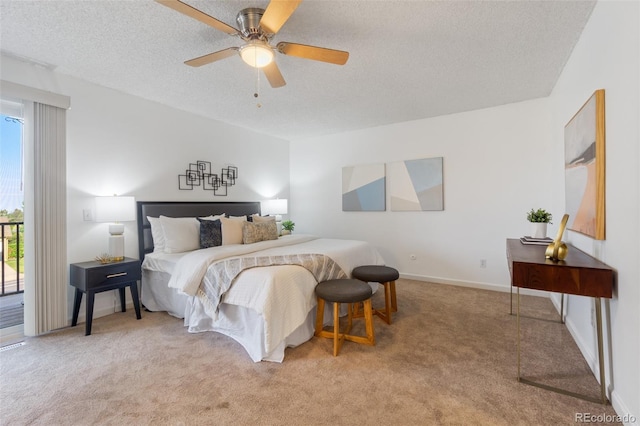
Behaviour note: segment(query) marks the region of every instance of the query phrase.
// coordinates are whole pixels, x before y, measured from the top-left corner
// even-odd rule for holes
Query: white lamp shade
[[[265,200],[261,202],[261,209],[263,215],[280,215],[288,213],[288,199],[274,199],[272,200]]]
[[[135,221],[135,199],[131,196],[107,196],[105,197],[96,197],[95,202],[95,222],[116,222]]]

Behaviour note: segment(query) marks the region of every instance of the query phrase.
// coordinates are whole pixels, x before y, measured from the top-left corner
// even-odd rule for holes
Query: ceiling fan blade
[[[239,49],[235,47],[230,48],[226,49],[205,55],[186,61],[185,60],[185,64],[193,67],[197,67],[201,66],[220,60],[227,58],[236,54]]]
[[[349,52],[337,50],[287,42],[279,42],[276,49],[281,53],[302,58],[325,62],[340,65],[344,65],[347,61],[349,56]]]
[[[286,83],[275,61],[272,61],[270,64],[262,68],[266,77],[270,84],[273,88],[277,88],[286,85]]]
[[[235,28],[230,26],[223,22],[179,0],[154,0],[161,4],[202,22],[218,30],[231,35],[239,35],[239,31]]]
[[[301,2],[303,0],[272,0],[267,7],[260,21],[260,27],[267,33],[276,34],[292,14]]]

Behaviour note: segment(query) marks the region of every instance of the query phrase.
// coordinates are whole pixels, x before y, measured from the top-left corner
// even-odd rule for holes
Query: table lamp
[[[95,222],[106,222],[110,223],[109,228],[110,237],[109,238],[109,255],[112,261],[120,261],[124,260],[124,224],[120,222],[135,221],[135,200],[133,196],[107,196],[103,197],[96,197],[95,202],[96,211],[95,218]]]
[[[282,215],[288,213],[288,199],[273,199],[269,200],[265,200],[261,202],[261,215],[274,215],[275,217],[278,235],[281,235],[282,231]]]

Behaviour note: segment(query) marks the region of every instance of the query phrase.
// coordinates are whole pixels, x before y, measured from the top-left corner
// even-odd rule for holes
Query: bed
[[[354,267],[366,264],[385,264],[375,247],[364,241],[319,238],[312,235],[294,234],[277,238],[251,238],[251,229],[271,229],[267,219],[260,216],[260,202],[158,202],[138,201],[137,206],[139,253],[142,262],[141,301],[148,311],[164,311],[183,320],[190,333],[213,331],[227,335],[242,345],[252,360],[283,362],[286,347],[295,347],[309,340],[313,336],[316,310],[315,285],[325,279],[349,277]],[[217,239],[215,244],[209,244],[208,236],[203,236],[212,226]],[[194,226],[198,223],[198,247],[194,246]],[[242,228],[244,241],[238,241],[236,231]],[[373,291],[377,290],[377,284],[372,284]],[[332,321],[327,312],[326,322]],[[166,231],[162,236],[158,229]]]

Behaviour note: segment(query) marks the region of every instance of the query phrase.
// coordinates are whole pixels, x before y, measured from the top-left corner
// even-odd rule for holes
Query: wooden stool
[[[366,265],[354,268],[352,272],[352,277],[366,282],[377,282],[383,285],[385,290],[385,306],[384,310],[378,309],[374,309],[374,314],[378,316],[388,324],[392,323],[392,312],[397,312],[397,305],[395,281],[399,278],[399,272],[392,267],[376,265]]]
[[[333,338],[333,355],[337,356],[344,340],[370,345],[375,345],[375,341],[371,301],[372,291],[369,285],[359,280],[353,279],[335,279],[322,282],[317,285],[315,289],[318,303],[316,316],[315,335],[319,337]],[[364,310],[366,337],[353,335],[349,334],[351,330],[354,309],[361,301],[364,305]],[[334,302],[333,317],[333,331],[324,330],[323,323],[325,302]],[[345,330],[340,333],[339,314],[340,303],[348,303],[347,325]]]

